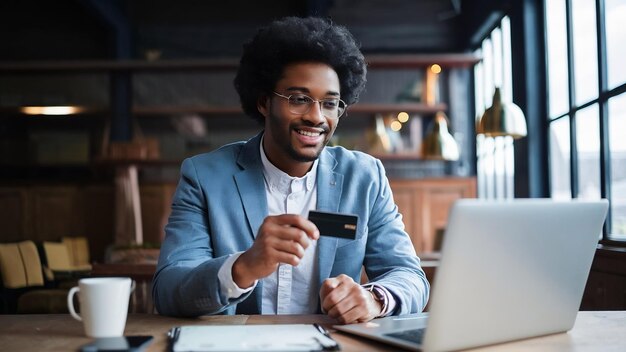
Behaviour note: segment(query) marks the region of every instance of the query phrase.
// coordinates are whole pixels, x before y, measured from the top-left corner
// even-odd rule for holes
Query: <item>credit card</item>
[[[321,236],[327,236],[351,239],[355,239],[357,227],[358,217],[357,215],[318,211],[309,211],[308,219],[316,225],[319,231]]]

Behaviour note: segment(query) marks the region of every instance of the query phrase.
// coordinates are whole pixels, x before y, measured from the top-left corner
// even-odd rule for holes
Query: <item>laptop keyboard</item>
[[[421,344],[426,328],[417,328],[419,329],[414,329],[397,332],[393,333],[389,333],[385,334],[387,336],[419,344]]]

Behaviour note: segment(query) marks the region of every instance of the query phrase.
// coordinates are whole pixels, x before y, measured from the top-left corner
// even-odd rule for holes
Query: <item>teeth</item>
[[[300,130],[297,130],[297,131],[299,134],[311,137],[315,137],[320,135],[322,133],[318,132],[312,132]]]

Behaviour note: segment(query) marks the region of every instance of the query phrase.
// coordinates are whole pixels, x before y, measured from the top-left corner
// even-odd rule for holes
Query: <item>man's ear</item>
[[[267,118],[269,114],[270,104],[269,99],[271,99],[267,96],[263,95],[258,98],[257,103],[257,109],[260,113],[262,115],[266,118]]]

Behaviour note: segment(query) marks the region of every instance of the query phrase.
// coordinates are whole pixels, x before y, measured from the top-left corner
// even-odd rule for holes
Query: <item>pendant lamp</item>
[[[444,112],[437,112],[422,143],[421,150],[422,159],[433,160],[446,160],[451,161],[459,159],[459,149],[455,140],[448,130],[448,120]]]
[[[477,123],[476,134],[482,134],[489,137],[510,136],[516,139],[524,137],[527,135],[526,121],[523,112],[518,106],[513,103],[507,102],[503,103],[501,99],[500,89],[496,88],[494,93],[492,105],[483,114]]]

